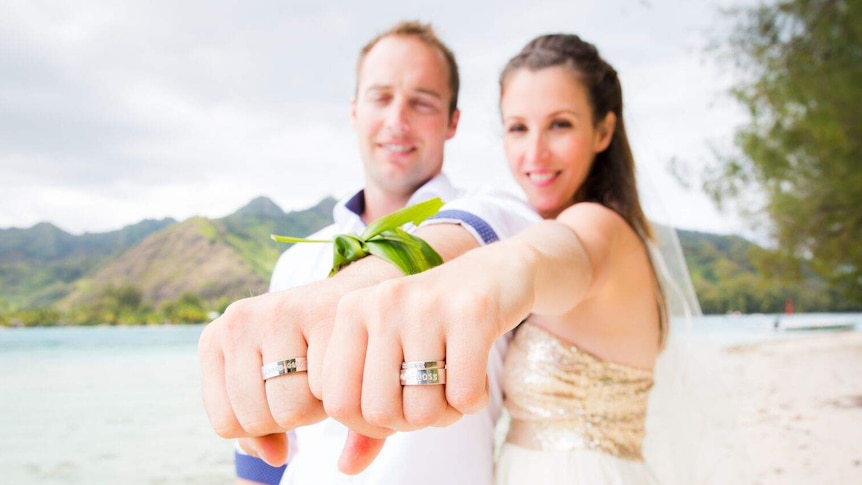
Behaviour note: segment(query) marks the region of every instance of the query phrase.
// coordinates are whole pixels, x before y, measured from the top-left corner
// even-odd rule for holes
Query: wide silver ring
[[[402,362],[401,367],[402,370],[413,369],[426,369],[445,368],[446,364],[445,360],[440,360],[436,361],[416,361]]]
[[[423,369],[405,369],[400,372],[400,385],[405,386],[443,385],[446,381],[446,368],[441,368]]]
[[[298,357],[269,363],[261,367],[261,375],[263,380],[265,381],[272,378],[293,373],[304,372],[308,370],[307,358],[303,357]]]

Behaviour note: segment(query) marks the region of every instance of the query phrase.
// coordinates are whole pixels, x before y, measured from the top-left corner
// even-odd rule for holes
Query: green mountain
[[[233,300],[265,292],[273,265],[287,246],[271,241],[270,233],[304,236],[331,222],[331,212],[336,200],[328,197],[309,209],[286,213],[270,200],[261,196],[227,217],[216,219],[194,217],[179,223],[171,219],[149,220],[108,233],[73,235],[45,222],[26,229],[0,229],[0,324],[42,324],[52,322],[109,323],[134,323],[172,321],[203,321],[208,310],[220,309]],[[796,311],[860,311],[849,307],[820,279],[808,272],[801,281],[787,281],[768,268],[768,251],[738,236],[682,231],[678,232],[697,294],[705,313],[746,312],[782,312],[786,299],[794,300]]]
[[[332,210],[336,202],[331,196],[324,199],[315,206],[306,210],[288,213],[284,213],[279,207],[268,198],[258,197],[235,213],[224,218],[214,221],[218,235],[240,255],[250,266],[254,273],[268,282],[273,267],[280,254],[288,247],[284,244],[273,242],[270,237],[272,233],[304,236],[312,233],[332,222]]]
[[[97,300],[107,288],[133,286],[141,291],[143,302],[157,307],[184,294],[194,294],[206,302],[229,301],[266,292],[270,273],[279,256],[287,246],[271,241],[270,234],[277,231],[305,235],[331,222],[331,213],[335,200],[328,197],[312,208],[287,214],[268,198],[260,197],[227,217],[212,220],[201,217],[195,217],[152,234],[133,247],[87,276],[75,282],[75,288],[59,302],[61,308],[68,309]]]
[[[155,308],[184,294],[193,294],[207,302],[231,300],[266,291],[270,272],[280,254],[287,246],[270,240],[270,233],[306,235],[329,223],[335,199],[327,198],[308,210],[286,213],[268,198],[259,197],[227,217],[211,220],[198,216],[179,223],[171,219],[156,221],[148,220],[110,233],[73,235],[47,223],[40,223],[28,229],[0,229],[0,313],[22,309],[51,307],[65,311],[92,304],[116,288],[131,288],[140,293],[140,305]]]
[[[72,284],[94,269],[113,259],[151,234],[176,223],[173,219],[152,220],[148,219],[117,231],[94,234],[88,233],[78,236],[70,234],[49,223],[40,223],[28,229],[0,229],[0,297],[6,305],[21,307],[38,307],[52,304],[71,291]]]

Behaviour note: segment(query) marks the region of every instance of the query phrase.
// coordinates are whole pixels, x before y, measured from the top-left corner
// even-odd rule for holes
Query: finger
[[[306,337],[308,346],[307,353],[309,368],[307,374],[309,388],[313,396],[322,402],[323,388],[323,366],[326,348],[331,337],[332,329],[332,325],[316,325],[308,330]]]
[[[236,417],[229,399],[225,383],[224,358],[221,348],[218,319],[208,325],[204,330],[199,340],[198,353],[202,382],[202,396],[205,409],[211,425],[217,434],[224,438],[233,438],[244,434],[242,427]]]
[[[355,475],[365,470],[379,454],[385,442],[385,438],[381,439],[370,438],[350,430],[338,462],[338,467],[341,472],[350,475]]]
[[[260,373],[261,361],[260,350],[245,346],[235,346],[228,345],[225,350],[225,379],[228,396],[237,418],[241,424],[247,436],[261,436],[277,432],[284,431],[274,420],[269,408],[263,380]]]
[[[407,322],[402,328],[401,337],[405,362],[446,361],[448,365],[444,332],[444,327],[430,320],[421,322]],[[445,389],[448,384],[424,385],[408,385],[403,385],[403,412],[406,422],[415,428],[421,428],[433,425],[443,416],[447,409]],[[413,312],[420,315],[435,315],[429,308],[428,312]],[[443,373],[448,380],[448,370],[443,370]]]
[[[482,320],[476,318],[452,323],[449,328],[446,346],[447,358],[446,402],[461,414],[473,414],[482,410],[489,403],[489,386],[487,374],[488,355],[493,342],[488,338],[490,334],[476,327]]]
[[[325,414],[322,404],[311,392],[308,382],[308,371],[299,371],[267,379],[265,383],[265,392],[267,401],[274,420],[283,430],[291,430],[303,425],[313,424],[325,418]],[[266,363],[292,359],[305,358],[308,363],[307,352],[307,345],[300,328],[296,325],[282,325],[276,335],[268,336],[263,343],[262,354]]]
[[[402,387],[399,381],[399,375],[402,359],[401,345],[397,335],[397,328],[384,322],[369,329],[368,344],[363,375],[361,395],[361,409],[363,418],[371,425],[390,429],[407,430],[407,425],[402,410]]]
[[[367,332],[352,316],[353,308],[349,308],[352,294],[348,294],[340,302],[329,343],[325,353],[323,373],[323,400],[325,409],[328,415],[345,424],[361,420],[361,389],[367,343]]]
[[[323,400],[326,413],[349,428],[370,437],[382,438],[392,434],[390,430],[370,425],[363,419],[361,407],[361,397],[368,335],[361,319],[357,317],[362,308],[361,301],[369,293],[363,289],[346,295],[339,304],[331,337],[325,354],[323,374]]]

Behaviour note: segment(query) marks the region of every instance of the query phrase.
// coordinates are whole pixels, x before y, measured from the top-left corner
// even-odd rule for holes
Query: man
[[[366,224],[397,209],[435,197],[448,201],[460,195],[441,173],[445,141],[454,136],[460,114],[457,108],[458,70],[452,53],[435,35],[430,27],[413,22],[399,24],[375,38],[362,49],[357,66],[356,94],[351,101],[351,121],[358,136],[365,177],[364,189],[337,204],[334,210],[335,223],[311,237],[328,238],[339,233],[361,233]],[[390,437],[379,458],[363,473],[350,479],[350,483],[492,483],[494,426],[502,406],[498,382],[502,372],[502,357],[506,342],[502,338],[488,362],[492,391],[490,405],[483,412],[463,418],[453,426],[398,434]],[[347,477],[337,471],[338,454],[347,435],[346,427],[327,418],[318,424],[298,428],[290,436],[291,454],[282,483],[299,484],[347,482]],[[296,245],[283,254],[274,270],[270,290],[274,292],[324,279],[331,266],[331,247],[327,245]],[[462,224],[483,244],[515,230],[491,218],[490,224],[470,212],[450,210],[441,213],[436,222],[450,221]],[[240,478],[262,483],[276,483],[284,468],[270,467],[259,459],[237,454],[237,471]],[[432,457],[448,465],[416,468],[412,463],[416,457]],[[272,456],[273,449],[263,450],[267,445],[245,442],[254,453]],[[267,398],[271,395],[278,382],[266,385]],[[285,452],[276,446],[275,456]],[[309,341],[309,362],[313,351]]]

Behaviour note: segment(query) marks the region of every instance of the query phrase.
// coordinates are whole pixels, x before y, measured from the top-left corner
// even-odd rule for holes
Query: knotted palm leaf
[[[324,240],[297,238],[288,236],[271,235],[272,239],[278,242],[289,243],[333,243],[333,265],[329,277],[335,274],[343,267],[370,254],[390,262],[406,274],[416,274],[441,264],[443,260],[436,251],[422,239],[401,229],[402,225],[409,223],[416,225],[437,213],[444,203],[439,197],[396,211],[377,220],[368,226],[361,235],[351,234],[339,234],[332,240]]]

